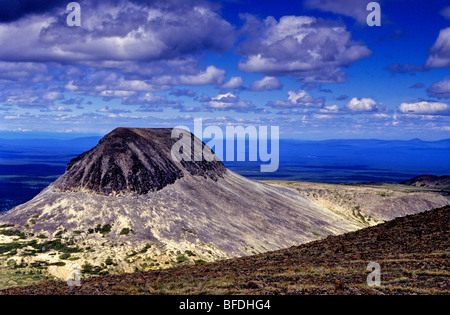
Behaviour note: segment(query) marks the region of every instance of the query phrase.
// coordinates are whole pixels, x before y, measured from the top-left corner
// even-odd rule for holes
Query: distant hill
[[[428,175],[421,175],[402,182],[401,184],[412,186],[425,187],[433,188],[450,189],[450,176],[446,175],[442,176]]]
[[[79,287],[68,287],[65,282],[47,282],[41,285],[3,290],[0,294],[79,294],[83,295],[98,294],[280,294],[450,294],[448,249],[450,248],[450,206],[441,208],[422,213],[395,219],[383,224],[338,236],[330,236],[326,239],[282,250],[196,266],[184,266],[165,270],[106,276],[84,279]],[[366,282],[369,272],[367,266],[369,262],[379,263],[381,270],[381,287],[369,287]]]

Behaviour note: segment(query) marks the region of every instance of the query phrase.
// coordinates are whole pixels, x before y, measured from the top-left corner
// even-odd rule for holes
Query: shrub
[[[104,235],[108,234],[111,231],[112,227],[110,224],[106,224],[102,226],[99,224],[97,224],[97,225],[94,230],[96,231],[94,232],[100,233]]]
[[[109,273],[106,271],[102,271],[103,268],[99,266],[95,266],[87,262],[86,262],[82,265],[81,269],[81,273],[84,274],[103,275]]]
[[[128,235],[130,233],[130,229],[128,228],[123,228],[120,233],[120,235]]]
[[[195,265],[202,265],[206,263],[204,260],[198,259],[200,260],[196,260],[194,261]]]
[[[187,259],[187,257],[183,255],[181,255],[176,258],[177,263],[182,263],[186,261]]]
[[[6,244],[1,244],[0,247],[0,254],[2,254],[11,251],[15,250],[17,254],[17,249],[19,249],[25,246],[24,244],[18,243],[8,243]]]
[[[65,260],[69,258],[70,258],[71,254],[69,253],[65,253],[59,256],[59,259],[64,260]]]
[[[113,260],[109,257],[105,260],[105,265],[109,265],[108,266],[113,264]]]
[[[48,241],[41,244],[37,244],[37,242],[33,241],[29,243],[29,245],[38,250],[42,252],[46,252],[52,250],[52,249],[58,251],[65,253],[73,253],[80,252],[83,250],[77,247],[70,247],[66,244],[63,244],[61,240],[59,239],[55,239],[57,240]]]
[[[146,244],[143,249],[142,249],[138,252],[142,254],[147,252],[147,250],[152,246],[148,244]]]
[[[0,234],[7,236],[19,236],[20,239],[24,239],[26,238],[26,234],[25,233],[20,231],[21,230],[2,230],[1,232],[0,230]]]

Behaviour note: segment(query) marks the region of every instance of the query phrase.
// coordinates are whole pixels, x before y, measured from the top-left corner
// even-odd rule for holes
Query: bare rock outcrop
[[[172,184],[177,180],[184,177],[186,172],[192,175],[201,176],[217,180],[227,170],[220,160],[208,161],[194,161],[194,150],[191,150],[192,161],[182,161],[178,163],[171,158],[170,150],[178,139],[171,137],[172,129],[164,128],[159,129],[117,128],[102,139],[97,146],[70,161],[66,169],[66,173],[54,183],[54,187],[62,191],[70,191],[83,189],[100,194],[106,194],[126,192],[131,192],[141,195],[153,191],[161,190],[166,186]],[[195,142],[200,140],[192,136],[191,142],[193,147]],[[202,148],[206,146],[202,143]]]

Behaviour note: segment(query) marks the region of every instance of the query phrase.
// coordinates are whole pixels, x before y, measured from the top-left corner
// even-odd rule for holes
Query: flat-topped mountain
[[[82,154],[69,162],[65,174],[54,183],[54,187],[62,191],[70,191],[82,189],[101,194],[132,192],[139,194],[145,194],[151,191],[160,190],[166,186],[172,184],[177,180],[184,177],[186,173],[197,176],[201,176],[216,180],[223,175],[226,169],[220,160],[210,161],[203,160],[194,162],[194,150],[191,149],[192,161],[175,162],[171,156],[171,147],[179,140],[171,137],[172,129],[117,128],[106,136],[92,149]],[[192,136],[192,145],[200,140]]]
[[[357,229],[358,225],[329,210],[322,208],[292,189],[273,186],[245,178],[229,170],[216,158],[209,161],[195,159],[196,150],[191,149],[192,161],[178,161],[173,159],[171,153],[173,144],[180,140],[171,137],[172,129],[118,128],[107,135],[93,148],[70,161],[64,174],[30,201],[0,215],[0,226],[15,225],[9,229],[38,240],[53,239],[68,240],[76,249],[71,250],[81,264],[86,261],[93,265],[101,265],[108,258],[114,261],[109,267],[121,271],[131,271],[138,266],[144,265],[156,268],[171,266],[178,259],[190,261],[209,261],[217,259],[246,255],[283,248],[317,239],[332,234],[339,234]],[[59,255],[49,256],[47,251],[34,250],[26,259],[57,263]],[[193,147],[199,145],[211,153],[199,139],[190,134],[189,144]],[[27,249],[23,248],[16,249],[17,256]],[[4,234],[18,233],[0,231]]]

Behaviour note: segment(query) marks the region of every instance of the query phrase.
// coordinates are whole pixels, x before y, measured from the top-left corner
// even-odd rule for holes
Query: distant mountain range
[[[280,139],[280,167],[275,173],[260,173],[261,161],[253,162],[223,161],[227,168],[248,178],[259,180],[293,180],[330,183],[386,182],[398,183],[422,174],[433,174],[438,176],[450,174],[450,164],[447,157],[450,156],[450,139],[435,141],[425,141],[414,139],[408,141],[396,140],[357,139],[313,141]],[[64,173],[70,160],[95,146],[102,137],[95,135],[71,139],[69,134],[42,133],[38,134],[23,133],[13,139],[11,133],[0,132],[0,212],[6,210],[30,200],[57,178]]]
[[[450,156],[450,139],[435,141],[424,141],[417,139],[407,140],[392,140],[358,139],[313,141],[280,139],[280,167],[275,173],[260,173],[260,167],[261,161],[249,162],[247,157],[245,162],[233,161],[223,161],[226,167],[244,176],[255,179],[272,179],[303,180],[317,182],[340,183],[350,183],[374,181],[383,182],[401,182],[421,174],[445,175],[450,173],[450,164],[447,157]],[[102,137],[97,136],[72,139],[4,139],[0,138],[0,166],[32,164],[43,164],[61,167],[59,175],[63,173],[68,162],[73,158],[95,146]],[[3,175],[0,169],[0,176]]]

